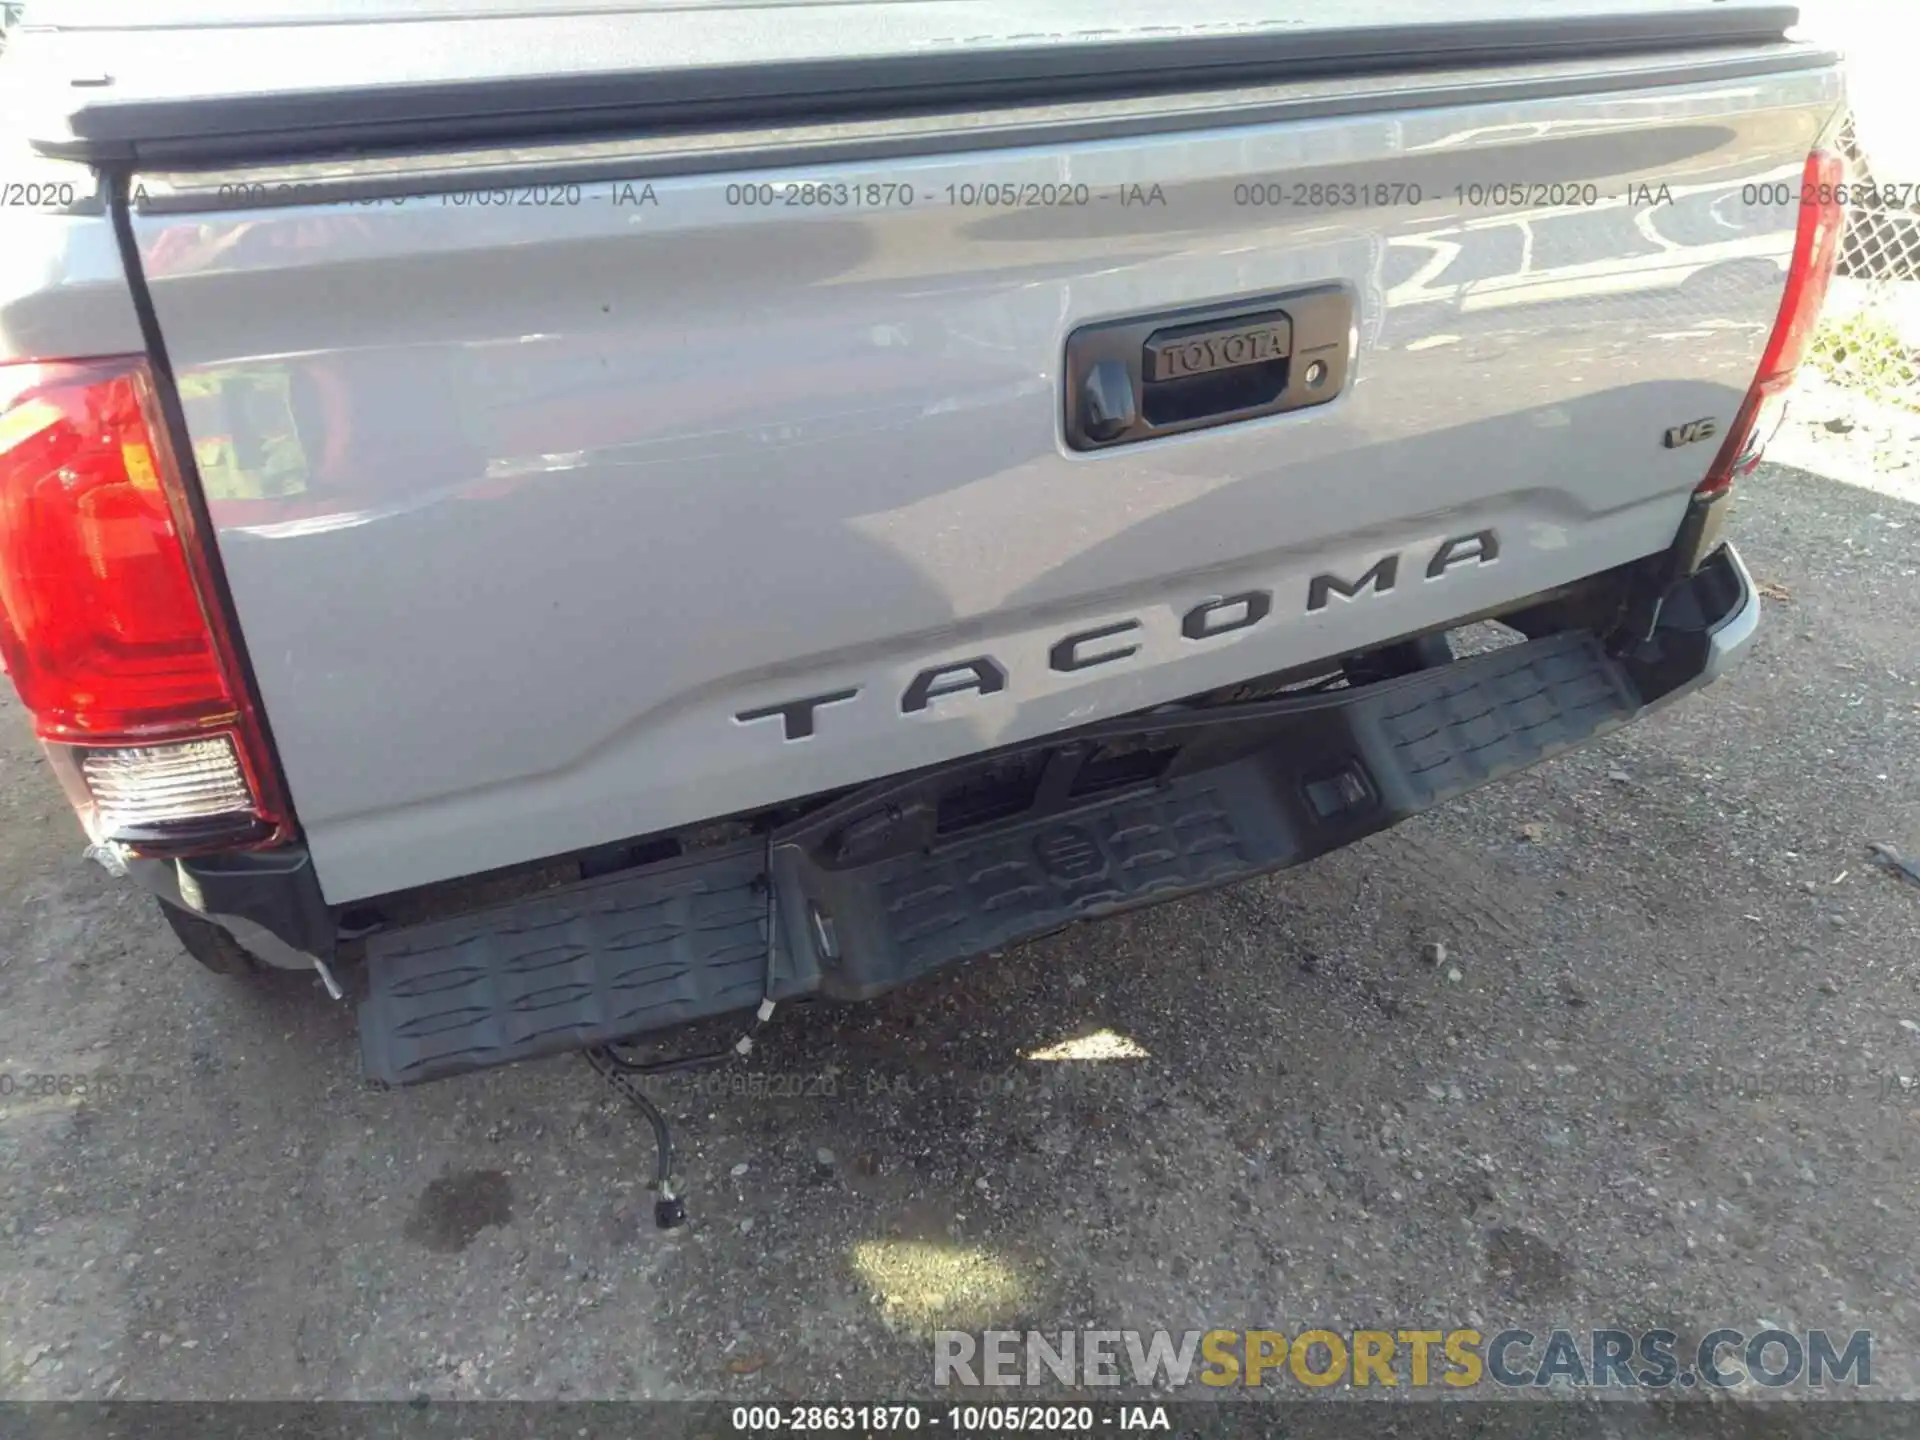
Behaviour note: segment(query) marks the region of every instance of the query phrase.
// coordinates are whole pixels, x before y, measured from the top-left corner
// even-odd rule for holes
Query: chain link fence
[[[1849,207],[1836,278],[1809,359],[1834,384],[1877,401],[1920,413],[1920,184],[1880,185],[1850,120],[1840,136],[1849,166]]]

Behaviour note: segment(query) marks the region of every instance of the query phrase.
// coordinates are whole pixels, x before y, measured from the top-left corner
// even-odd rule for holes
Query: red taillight
[[[1805,163],[1795,246],[1778,315],[1754,382],[1699,493],[1709,495],[1721,493],[1758,465],[1784,413],[1786,395],[1817,325],[1836,264],[1845,216],[1841,200],[1846,172],[1844,158],[1837,152],[1816,148]]]
[[[287,829],[259,731],[204,565],[184,538],[193,526],[144,361],[137,358],[0,366],[0,656],[94,839],[120,838],[152,853],[271,841]]]

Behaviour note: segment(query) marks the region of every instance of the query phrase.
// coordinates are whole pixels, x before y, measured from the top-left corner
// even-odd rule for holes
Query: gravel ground
[[[1916,1100],[1882,1097],[1882,1077],[1920,1073],[1920,891],[1871,863],[1870,841],[1920,854],[1920,483],[1866,475],[1818,414],[1743,491],[1735,535],[1770,598],[1754,656],[1728,681],[1613,739],[1299,871],[1050,938],[859,1009],[784,1011],[753,1062],[776,1094],[671,1090],[693,1223],[666,1236],[652,1229],[645,1129],[573,1058],[391,1094],[360,1084],[351,1017],[306,981],[255,992],[206,976],[179,954],[148,901],[80,859],[75,827],[16,715],[0,726],[0,878],[16,901],[0,919],[0,1073],[120,1074],[129,1084],[89,1099],[0,1098],[0,1394],[12,1397],[888,1397],[929,1391],[932,1327],[1628,1326],[1873,1329],[1878,1393],[1920,1395]],[[1027,1060],[1034,1049],[1105,1033],[1104,1060]],[[1828,1076],[1847,1094],[1794,1094]]]

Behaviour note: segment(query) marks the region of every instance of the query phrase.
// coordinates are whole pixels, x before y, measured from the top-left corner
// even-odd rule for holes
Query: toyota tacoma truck
[[[303,969],[358,1004],[366,1073],[397,1085],[739,1017],[743,1035],[782,1002],[860,999],[1059,927],[1299,864],[1615,730],[1713,680],[1750,644],[1760,607],[1722,521],[1779,417],[1832,268],[1842,209],[1839,58],[1792,36],[1793,10],[1744,0],[1190,0],[921,0],[692,6],[648,0],[30,0],[0,62],[0,650],[99,862],[150,891],[190,955],[218,972]]]

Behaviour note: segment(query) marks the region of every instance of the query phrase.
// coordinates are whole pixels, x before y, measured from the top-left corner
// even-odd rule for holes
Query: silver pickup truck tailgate
[[[295,805],[328,899],[340,902],[744,811],[1149,707],[1488,609],[1665,548],[1715,446],[1665,444],[1669,430],[1734,415],[1778,310],[1797,212],[1760,184],[1790,183],[1842,97],[1832,59],[1774,43],[1367,75],[1023,105],[212,170],[147,164],[131,177],[133,239],[183,400],[236,611]],[[1332,402],[1110,448],[1076,449],[1066,420],[1068,342],[1089,326],[1315,291],[1352,307]]]

